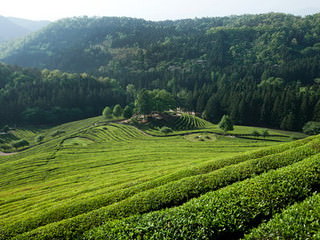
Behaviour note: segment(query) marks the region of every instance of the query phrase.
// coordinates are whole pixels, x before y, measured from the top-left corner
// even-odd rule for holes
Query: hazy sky
[[[37,20],[43,19],[48,20],[56,20],[62,18],[76,16],[124,16],[142,18],[152,20],[179,19],[184,18],[207,17],[234,15],[249,13],[282,12],[297,14],[308,14],[320,12],[320,0],[266,0],[262,1],[256,0],[1,0],[0,15],[18,17]]]

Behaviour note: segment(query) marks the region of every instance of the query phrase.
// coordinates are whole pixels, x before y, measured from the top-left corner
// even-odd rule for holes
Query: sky
[[[122,16],[139,18],[143,18],[149,20],[159,20],[210,17],[236,15],[251,13],[281,12],[299,15],[311,14],[320,12],[320,0],[252,0],[1,0],[0,15],[5,16],[24,18],[34,20],[49,20],[53,21],[63,18],[77,16]]]

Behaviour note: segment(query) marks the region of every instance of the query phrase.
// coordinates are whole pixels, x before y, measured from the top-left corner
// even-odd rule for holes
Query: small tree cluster
[[[171,109],[176,107],[176,101],[172,94],[167,91],[163,89],[155,89],[151,91],[151,90],[142,89],[137,95],[135,102],[136,111],[141,114],[149,114],[153,111],[163,112],[163,111]]]
[[[172,132],[174,131],[170,128],[166,126],[164,126],[160,129],[160,133],[161,131],[162,133],[167,134]]]
[[[112,109],[108,106],[105,107],[102,112],[102,116],[106,119],[109,119],[113,117],[118,118],[122,116],[126,118],[130,118],[132,116],[133,112],[133,110],[131,106],[127,105],[124,109],[118,104],[116,104]]]
[[[251,133],[253,136],[257,137],[261,136],[265,138],[266,137],[270,135],[267,129],[264,130],[260,133],[259,131],[255,130]]]

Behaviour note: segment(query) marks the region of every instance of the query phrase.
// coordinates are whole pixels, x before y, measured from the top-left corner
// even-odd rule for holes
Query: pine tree
[[[223,115],[223,116],[221,120],[218,125],[220,129],[221,128],[224,132],[225,135],[227,131],[231,131],[235,128],[233,128],[233,124],[232,121],[228,115]]]

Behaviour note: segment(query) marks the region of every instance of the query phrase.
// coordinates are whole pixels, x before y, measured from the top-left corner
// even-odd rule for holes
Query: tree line
[[[62,72],[57,70],[53,71],[45,70],[27,69],[4,64],[0,64],[0,98],[0,124],[26,123],[29,124],[56,124],[89,117],[99,115],[103,107],[108,103],[113,105],[118,103],[123,105],[126,100],[126,92],[120,88],[116,80],[108,78],[96,77],[91,76],[85,73],[79,74],[73,74]]]
[[[119,104],[123,107],[132,104],[139,97],[146,97],[153,89],[164,90],[171,94],[176,106],[201,114],[210,121],[218,122],[223,115],[229,115],[237,124],[255,125],[293,130],[300,130],[307,121],[320,121],[320,28],[320,14],[303,17],[284,14],[271,13],[266,14],[156,22],[126,18],[80,18],[64,19],[53,24],[29,38],[1,47],[1,56],[3,61],[24,66],[52,69],[42,71],[32,70],[16,70],[16,76],[3,74],[0,79],[1,97],[0,103],[8,116],[3,122],[18,121],[30,118],[30,112],[42,111],[47,122],[56,122],[54,116],[63,116],[67,120],[99,114],[105,105],[113,106]],[[47,81],[48,75],[57,75],[54,81]],[[134,95],[132,90],[143,93]],[[80,72],[88,72],[86,76]],[[20,71],[24,74],[18,77]],[[61,71],[77,73],[65,73]],[[28,93],[24,94],[22,89]]]

